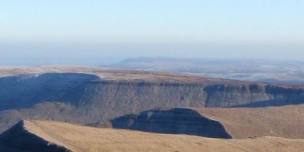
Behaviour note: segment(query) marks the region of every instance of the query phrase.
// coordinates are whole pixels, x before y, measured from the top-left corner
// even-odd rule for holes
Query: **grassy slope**
[[[128,151],[136,152],[140,152],[144,151],[149,152],[199,152],[203,151],[222,152],[251,152],[260,151],[258,152],[281,151],[297,152],[304,149],[304,140],[289,139],[270,137],[266,137],[251,139],[238,139],[234,140],[214,139],[182,135],[170,135],[146,133],[133,131],[106,129],[100,129],[75,125],[64,123],[41,121],[25,121],[25,128],[30,132],[41,137],[46,140],[68,148],[74,151],[79,152],[84,151],[88,152],[101,151],[130,152]]]
[[[304,105],[300,105],[296,106],[271,107],[267,108],[210,108],[206,109],[202,108],[198,109],[195,109],[203,115],[212,119],[214,119],[222,123],[226,130],[231,134],[233,138],[246,138],[254,136],[273,136],[289,138],[304,138],[304,129],[303,131],[304,123]]]

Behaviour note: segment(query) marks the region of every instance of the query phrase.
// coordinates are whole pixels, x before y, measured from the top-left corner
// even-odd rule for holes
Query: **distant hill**
[[[280,61],[244,59],[201,59],[169,58],[146,58],[130,58],[109,66],[109,67],[113,68],[133,70],[160,71],[172,72],[179,73],[184,73],[203,76],[230,79],[242,80],[257,81],[277,83],[285,83],[304,84],[304,73],[303,62],[297,61]]]
[[[181,135],[171,135],[146,133],[133,131],[106,129],[100,129],[63,123],[44,121],[21,121],[16,125],[0,135],[0,147],[2,151],[13,152],[45,151],[60,152],[66,152],[70,151],[75,152],[92,152],[96,151],[119,152],[141,152],[145,151],[156,152],[166,152],[170,151],[177,152],[199,152],[203,151],[210,152],[254,152],[258,151],[260,152],[279,151],[298,152],[304,150],[304,141],[299,139],[288,139],[273,137],[265,137],[248,139],[236,140],[214,139],[193,136]]]

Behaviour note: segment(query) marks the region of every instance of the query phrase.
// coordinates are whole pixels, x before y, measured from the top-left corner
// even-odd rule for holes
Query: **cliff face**
[[[304,99],[304,92],[303,88],[296,88],[280,86],[273,85],[245,84],[232,85],[222,84],[217,85],[212,85],[208,86],[204,89],[207,93],[208,97],[205,103],[206,107],[234,107],[243,106],[243,107],[272,106],[287,105],[294,104],[299,104],[303,103]]]
[[[98,73],[99,72],[74,73],[60,73],[28,74],[9,76],[0,78],[0,118],[0,130],[7,128],[7,124],[12,124],[17,120],[24,118],[49,119],[79,123],[90,123],[109,119],[131,113],[135,113],[146,110],[162,107],[172,108],[177,107],[220,107],[243,106],[256,106],[256,104],[268,105],[283,105],[304,103],[304,91],[301,87],[278,86],[266,84],[217,79],[210,79],[198,77],[136,72],[135,73],[123,71],[117,72],[117,71]]]
[[[123,107],[129,106],[134,108],[129,112],[159,107],[179,107],[183,106],[192,107],[227,107],[270,102],[272,103],[290,104],[300,103],[304,101],[304,89],[300,88],[284,87],[279,86],[235,81],[201,82],[184,82],[132,80],[105,80],[93,74],[67,73],[49,73],[38,75],[22,75],[0,78],[0,110],[30,107],[42,101],[60,101],[77,106],[93,106],[89,108],[117,108],[119,111]]]
[[[94,75],[75,73],[65,73],[63,74],[50,73],[38,75],[40,74],[21,75],[11,76],[0,78],[0,110],[22,108],[26,108],[31,107],[36,104],[42,101],[54,101],[73,102],[75,105],[78,100],[81,100],[81,96],[83,95],[83,91],[90,82],[99,79],[98,77]]]

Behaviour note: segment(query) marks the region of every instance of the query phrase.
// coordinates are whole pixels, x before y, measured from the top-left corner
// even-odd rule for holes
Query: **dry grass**
[[[55,66],[24,67],[16,67],[8,66],[10,67],[0,66],[0,77],[10,76],[14,75],[23,74],[32,74],[55,73],[78,73],[91,74],[96,75],[105,80],[124,81],[140,81],[161,83],[162,82],[175,82],[197,84],[224,84],[222,83],[229,84],[237,85],[244,84],[242,85],[251,84],[258,84],[263,86],[267,84],[260,82],[245,81],[233,80],[218,78],[212,78],[188,74],[178,74],[167,72],[153,72],[133,70],[128,70],[114,69],[93,67],[77,66],[73,65],[69,66]],[[276,86],[287,88],[304,88],[304,85],[284,84],[277,84]]]
[[[212,139],[192,136],[180,135],[170,135],[147,133],[123,130],[104,129],[100,129],[63,123],[42,121],[25,121],[25,126],[28,131],[41,137],[51,142],[68,148],[76,152],[203,152],[257,152],[255,151],[264,152],[298,152],[304,150],[304,140],[296,140],[270,137],[266,137],[253,139],[231,140],[217,139]]]
[[[304,138],[304,105],[300,105],[296,106],[273,107],[265,108],[206,108],[194,109],[203,115],[218,121],[222,123],[230,135],[234,138],[246,138],[254,136],[260,137],[263,136],[273,136],[289,138]]]

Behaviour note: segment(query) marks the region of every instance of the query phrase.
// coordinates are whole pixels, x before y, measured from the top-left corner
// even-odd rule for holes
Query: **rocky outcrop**
[[[216,121],[205,117],[201,115],[197,112],[191,109],[175,108],[177,109],[165,110],[151,110],[143,112],[137,115],[135,114],[128,115],[114,119],[111,122],[113,128],[128,129],[144,131],[151,132],[173,134],[181,134],[194,135],[213,138],[231,138],[231,136],[226,132],[224,128],[221,123]]]

